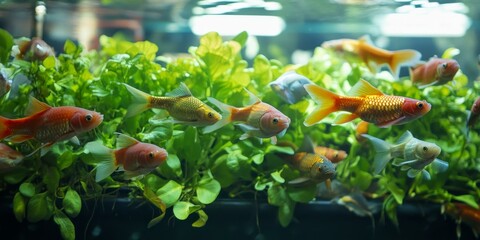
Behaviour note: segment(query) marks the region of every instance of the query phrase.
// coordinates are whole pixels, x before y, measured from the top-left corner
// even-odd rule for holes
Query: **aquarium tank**
[[[427,239],[468,239],[477,237],[480,230],[480,82],[479,78],[480,58],[480,2],[472,0],[225,0],[100,0],[26,1],[2,0],[0,4],[0,191],[2,222],[0,229],[10,239],[46,238],[53,239],[148,239],[159,238],[192,239]]]

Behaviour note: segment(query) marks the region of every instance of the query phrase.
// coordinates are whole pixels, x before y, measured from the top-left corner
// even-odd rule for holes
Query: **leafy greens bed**
[[[82,201],[107,196],[114,197],[119,189],[128,189],[131,199],[145,199],[159,208],[158,216],[149,223],[150,227],[161,221],[167,209],[171,208],[177,219],[197,218],[192,227],[203,227],[209,217],[204,207],[215,201],[220,192],[232,197],[250,193],[266,196],[269,204],[278,207],[278,220],[284,227],[290,223],[297,203],[307,203],[315,198],[317,189],[315,185],[292,187],[286,183],[299,176],[298,171],[292,170],[278,153],[292,154],[294,150],[289,147],[271,144],[269,140],[260,143],[257,139],[238,140],[242,132],[231,124],[213,133],[203,134],[200,128],[176,124],[157,116],[154,111],[148,111],[131,118],[123,118],[132,100],[123,83],[129,84],[153,95],[162,96],[184,82],[196,97],[207,103],[206,98],[210,96],[233,106],[244,106],[248,98],[246,88],[291,118],[292,122],[286,134],[278,141],[289,141],[299,146],[307,134],[319,145],[346,150],[350,155],[336,167],[336,179],[348,189],[358,189],[370,197],[383,200],[383,212],[397,224],[395,208],[407,200],[416,200],[439,203],[458,201],[477,208],[480,195],[478,180],[480,139],[477,128],[471,131],[468,142],[464,131],[468,110],[477,96],[480,83],[469,83],[466,75],[458,74],[452,84],[418,90],[407,77],[395,82],[387,72],[372,75],[363,63],[340,58],[318,46],[309,62],[297,67],[297,72],[307,77],[317,84],[342,95],[361,78],[366,79],[385,93],[426,100],[432,104],[432,110],[425,116],[408,124],[382,129],[371,126],[368,134],[393,142],[408,129],[418,138],[435,143],[443,149],[439,158],[450,163],[448,171],[441,173],[433,173],[430,182],[419,178],[409,179],[404,172],[389,164],[383,174],[374,177],[371,168],[374,152],[369,143],[359,143],[355,137],[355,128],[353,123],[336,126],[328,124],[334,118],[330,115],[324,122],[307,128],[302,124],[306,114],[316,104],[309,98],[292,105],[285,104],[267,85],[292,67],[261,55],[256,56],[251,67],[242,57],[241,51],[248,34],[244,32],[226,42],[216,33],[209,33],[200,38],[199,46],[188,48],[190,55],[172,59],[157,55],[158,47],[149,41],[133,43],[105,36],[100,37],[101,50],[87,52],[69,40],[65,42],[63,51],[42,61],[27,61],[10,58],[13,37],[2,31],[2,69],[14,80],[21,78],[30,80],[16,89],[17,93],[3,96],[0,100],[0,115],[11,118],[22,118],[30,95],[52,106],[76,106],[97,111],[104,115],[104,122],[93,131],[80,135],[80,146],[67,142],[57,143],[43,158],[38,154],[26,159],[14,169],[1,175],[2,191],[13,195],[13,210],[18,221],[36,222],[53,218],[65,239],[74,239],[75,230],[71,220],[81,212]],[[101,140],[107,147],[115,148],[115,132],[125,133],[137,139],[163,147],[170,153],[167,162],[140,180],[124,180],[117,174],[96,184],[94,167],[97,162],[83,147],[87,142]],[[23,153],[29,153],[41,145],[37,142],[30,141],[12,146]]]

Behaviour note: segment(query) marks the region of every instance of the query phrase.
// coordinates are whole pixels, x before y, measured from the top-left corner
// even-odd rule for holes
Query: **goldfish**
[[[448,167],[448,163],[437,158],[441,151],[440,147],[433,143],[423,141],[413,137],[413,135],[407,130],[397,141],[394,145],[364,133],[362,136],[370,140],[373,145],[376,152],[373,165],[375,174],[379,174],[385,167],[388,162],[392,159],[397,158],[392,165],[401,167],[401,170],[407,171],[407,175],[411,178],[413,178],[421,172],[424,179],[430,179],[430,173],[423,168],[432,163],[432,167],[438,172],[445,171]]]
[[[204,127],[204,133],[210,133],[232,122],[242,122],[241,124],[237,124],[245,133],[239,138],[242,140],[252,137],[263,138],[271,138],[271,143],[276,144],[277,140],[277,135],[280,137],[284,135],[290,123],[290,119],[274,107],[261,101],[257,96],[245,89],[250,96],[250,105],[240,108],[234,107],[223,103],[213,98],[209,97],[208,100],[222,110],[222,119],[216,123],[210,126]]]
[[[97,141],[87,143],[85,147],[94,157],[100,160],[100,161],[96,167],[96,183],[110,176],[115,170],[121,166],[124,171],[126,179],[129,179],[147,174],[166,161],[168,154],[165,149],[149,143],[144,143],[124,134],[118,134],[115,150],[106,147]]]
[[[23,161],[24,157],[24,155],[23,154],[19,152],[14,150],[7,145],[2,143],[0,143],[0,172],[8,170],[16,166]]]
[[[406,66],[416,64],[421,58],[421,53],[415,50],[410,49],[394,51],[389,51],[376,47],[372,44],[369,36],[367,35],[357,40],[353,39],[341,39],[326,41],[321,46],[327,49],[331,49],[337,52],[350,54],[358,57],[367,65],[371,72],[376,73],[381,65],[387,65],[396,80],[398,77],[401,66]]]
[[[369,123],[364,121],[360,121],[356,126],[355,131],[355,138],[356,138],[358,142],[364,142],[366,139],[362,137],[362,134],[366,134],[368,133],[368,129]]]
[[[453,59],[447,59],[432,57],[428,62],[419,64],[410,68],[410,77],[412,81],[420,87],[418,88],[424,88],[430,86],[442,85],[452,80],[459,69],[459,65],[457,61]]]
[[[458,224],[457,227],[457,238],[460,239],[461,235],[461,230],[460,223],[463,222],[470,226],[476,238],[478,239],[480,231],[480,210],[473,208],[466,204],[454,202],[455,203],[447,203],[442,206],[442,212],[447,214],[456,220]]]
[[[328,159],[333,163],[337,163],[345,159],[348,155],[345,151],[341,150],[338,150],[321,146],[315,146],[314,151],[316,154],[325,156]]]
[[[309,183],[309,182],[316,183],[326,182],[328,188],[330,185],[330,181],[335,175],[335,164],[323,155],[319,154],[315,152],[313,143],[310,138],[306,136],[301,146],[293,155],[283,154],[278,155],[285,160],[291,166],[296,169],[300,172],[302,176],[289,182],[290,184],[294,184]],[[282,143],[284,145],[290,146],[294,146],[294,144]]]
[[[316,102],[320,104],[314,111],[307,116],[304,122],[305,126],[310,126],[320,121],[330,113],[338,111],[347,111],[352,114],[343,113],[336,118],[334,124],[340,124],[348,122],[358,118],[382,128],[406,123],[416,119],[424,115],[430,111],[431,105],[427,102],[400,96],[386,95],[362,79],[352,87],[347,96],[341,96],[331,92],[316,85],[312,84],[305,85],[305,89]]]
[[[46,42],[39,38],[33,38],[31,39],[23,38],[16,41],[18,46],[18,50],[14,52],[16,58],[26,60],[28,61],[33,60],[38,60],[42,61],[46,58],[50,56],[55,56],[55,53],[52,47],[47,44]]]
[[[197,98],[193,96],[187,86],[183,83],[176,89],[162,97],[150,95],[139,90],[124,83],[127,89],[133,96],[135,101],[127,110],[126,117],[130,117],[138,114],[151,108],[165,109],[173,119],[175,123],[178,123],[195,126],[205,126],[213,124],[219,121],[222,117],[220,114]]]
[[[31,139],[35,139],[44,144],[40,149],[44,150],[56,142],[66,140],[71,138],[74,142],[79,143],[77,135],[91,130],[98,126],[103,120],[103,116],[99,113],[81,108],[69,106],[56,107],[52,107],[30,96],[30,101],[27,110],[27,117],[16,119],[10,119],[0,116],[0,140],[5,139],[16,143],[25,141]]]
[[[304,97],[308,95],[304,87],[302,87],[306,84],[314,84],[311,80],[299,74],[294,71],[288,71],[272,82],[269,85],[272,89],[281,99],[290,104],[293,104],[299,101]]]
[[[478,97],[473,104],[470,111],[468,112],[467,125],[468,128],[473,128],[479,118],[480,114],[480,97]]]

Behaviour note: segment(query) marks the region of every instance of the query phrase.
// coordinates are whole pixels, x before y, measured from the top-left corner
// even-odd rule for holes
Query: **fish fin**
[[[127,179],[138,178],[143,178],[143,176],[149,173],[155,169],[156,168],[143,168],[145,169],[140,169],[133,171],[129,171],[125,170],[124,175],[124,179],[129,180]]]
[[[188,87],[187,87],[185,83],[181,82],[179,87],[175,89],[170,92],[166,93],[166,96],[171,97],[179,97],[188,96],[192,96],[192,94]]]
[[[393,163],[392,164],[396,166],[403,166],[413,163],[417,162],[419,160],[413,159],[415,160],[410,160],[402,161],[398,162],[400,161],[393,161]]]
[[[431,176],[429,172],[424,169],[421,171],[422,177],[424,180],[431,180]]]
[[[131,137],[127,135],[119,133],[116,133],[117,135],[116,145],[117,149],[125,148],[133,145],[139,143],[139,141],[134,138]]]
[[[47,153],[49,152],[52,147],[54,143],[55,142],[52,142],[44,144],[40,147],[40,153],[41,151],[40,155],[43,156]]]
[[[337,102],[339,95],[331,92],[321,87],[314,84],[308,84],[303,86],[308,93],[319,105],[316,109],[311,112],[306,118],[304,122],[304,126],[310,126],[320,121],[324,118],[331,113],[339,110]]]
[[[359,117],[358,115],[351,113],[353,114],[347,113],[340,113],[336,118],[333,123],[336,124],[341,124],[349,122]]]
[[[380,139],[374,137],[367,134],[363,134],[360,136],[362,136],[370,140],[370,141],[373,145],[376,152],[374,159],[373,165],[375,174],[379,174],[386,166],[386,165],[392,158],[391,153],[391,149],[392,145],[389,143]]]
[[[413,137],[413,136],[410,131],[407,130],[396,142],[395,144],[400,144],[410,141]]]
[[[276,145],[277,143],[277,137],[275,136],[273,136],[269,139],[271,139],[271,144]]]
[[[248,93],[249,97],[249,105],[254,104],[262,101],[254,94],[245,88],[243,89]]]
[[[299,177],[297,178],[292,180],[288,182],[288,184],[295,185],[305,184],[311,182],[311,179],[306,177]]]
[[[418,84],[417,87],[419,89],[424,89],[424,88],[436,85],[440,82],[437,80],[438,81],[434,81],[430,83],[426,84]]]
[[[238,128],[239,126],[241,130],[245,132],[245,133],[240,136],[240,140],[243,140],[253,136],[258,136],[260,132],[261,133],[260,129],[256,128],[246,124],[237,124]],[[258,134],[255,134],[256,133]]]
[[[116,170],[117,166],[115,158],[114,151],[106,147],[99,141],[93,141],[95,142],[90,142],[85,145],[85,149],[87,149],[99,162],[96,167],[96,175],[95,179],[97,183],[98,182],[106,178],[112,174]]]
[[[372,39],[371,41],[371,37],[367,34],[362,36],[358,39],[358,41],[366,43],[372,45],[374,45]]]
[[[415,178],[421,171],[422,170],[412,169],[410,168],[407,172],[408,177],[413,178]]]
[[[123,83],[129,92],[132,94],[134,101],[128,108],[125,117],[128,118],[143,112],[151,108],[150,106],[151,96],[152,95],[150,95],[124,83]]]
[[[421,53],[415,50],[399,50],[397,51],[393,51],[393,54],[391,59],[388,65],[395,79],[398,79],[401,65],[413,65],[417,63],[421,58]]]
[[[209,133],[219,129],[220,128],[232,122],[232,114],[234,107],[231,106],[221,102],[214,98],[208,96],[207,100],[219,108],[222,111],[221,116],[222,114],[222,119],[218,121],[214,124],[209,126],[207,126],[203,129],[203,133]]]
[[[377,95],[384,95],[384,93],[380,91],[380,90],[376,88],[368,82],[363,79],[361,79],[348,91],[347,95],[350,96],[358,96]]]
[[[11,137],[7,137],[8,140],[14,143],[20,143],[28,140],[33,139],[33,136],[24,134],[25,135],[14,135]]]
[[[398,118],[391,121],[385,122],[380,124],[376,124],[377,127],[382,128],[386,128],[399,123],[406,119],[406,117],[404,116],[399,118]]]
[[[35,114],[49,109],[52,108],[52,107],[47,104],[40,101],[32,96],[30,96],[29,99],[29,104],[27,108],[26,109],[25,113],[27,116]]]
[[[285,129],[281,131],[281,132],[277,134],[278,137],[282,137],[286,134],[287,130],[287,128],[285,128]]]
[[[75,144],[76,145],[80,145],[80,142],[77,136],[75,136],[70,139],[68,140],[71,142]]]
[[[444,160],[436,159],[431,164],[433,170],[436,172],[444,172],[448,169],[449,165],[448,162],[442,161]]]
[[[304,138],[302,144],[298,149],[297,152],[304,152],[311,153],[315,153],[314,148],[314,144],[312,140],[309,136],[304,136]]]

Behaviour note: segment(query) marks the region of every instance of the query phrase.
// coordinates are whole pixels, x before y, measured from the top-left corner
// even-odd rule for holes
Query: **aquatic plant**
[[[67,39],[63,51],[42,61],[27,61],[11,58],[12,37],[3,30],[0,35],[1,63],[10,78],[29,80],[0,99],[0,114],[9,117],[22,117],[30,94],[52,106],[74,105],[95,110],[105,115],[103,123],[93,131],[79,136],[81,145],[66,142],[55,144],[51,151],[44,156],[39,153],[25,159],[21,165],[2,174],[0,180],[1,190],[13,196],[13,211],[18,221],[36,222],[53,218],[65,240],[75,238],[75,227],[70,219],[78,215],[82,208],[82,200],[116,197],[120,189],[127,189],[129,198],[146,200],[158,208],[158,215],[147,224],[149,228],[163,220],[166,210],[171,209],[177,219],[183,220],[195,215],[197,219],[191,226],[200,228],[207,223],[208,217],[205,207],[215,201],[220,194],[226,197],[250,196],[256,199],[263,198],[270,204],[278,207],[278,220],[283,227],[291,222],[296,204],[309,202],[316,198],[317,186],[292,187],[288,182],[300,176],[299,172],[288,166],[279,154],[292,154],[295,149],[282,145],[272,145],[268,139],[262,143],[257,139],[238,140],[242,132],[231,124],[209,134],[203,134],[200,128],[175,124],[153,111],[148,111],[131,118],[123,118],[132,100],[122,82],[160,97],[183,82],[189,87],[193,95],[213,106],[205,99],[213,97],[232,106],[245,106],[248,99],[247,89],[291,118],[292,122],[285,136],[279,139],[299,146],[307,134],[318,144],[347,151],[350,155],[337,166],[337,178],[347,189],[358,189],[370,197],[383,200],[383,213],[397,225],[396,207],[407,201],[423,201],[437,203],[463,202],[477,209],[480,196],[478,181],[478,169],[480,138],[477,128],[471,131],[468,140],[464,131],[467,115],[466,111],[474,101],[480,88],[480,82],[469,82],[465,75],[458,73],[453,82],[446,85],[418,90],[407,77],[395,82],[389,73],[372,74],[362,62],[349,59],[345,60],[318,46],[309,62],[297,67],[297,71],[319,85],[342,95],[362,77],[386,93],[426,100],[432,104],[432,111],[422,118],[407,124],[383,129],[371,126],[367,133],[392,142],[407,130],[423,140],[434,142],[442,148],[441,159],[450,163],[448,171],[440,173],[432,172],[432,179],[428,182],[419,177],[410,180],[405,172],[389,164],[381,175],[373,175],[372,166],[374,151],[368,143],[360,143],[355,139],[355,124],[331,125],[334,115],[328,116],[322,123],[306,128],[303,123],[305,117],[315,104],[310,98],[288,106],[267,85],[292,67],[260,54],[255,57],[251,66],[242,57],[242,49],[248,36],[244,31],[230,40],[224,40],[215,32],[200,37],[199,45],[188,49],[189,55],[176,58],[157,56],[158,46],[148,41],[131,43],[114,37],[101,36],[99,51],[87,51]],[[167,162],[141,179],[125,180],[117,173],[103,181],[95,183],[95,165],[99,162],[83,147],[87,142],[101,140],[108,148],[114,148],[116,132],[125,133],[137,139],[163,147],[170,153]],[[31,141],[13,145],[16,150],[28,153],[39,147],[39,143]]]

